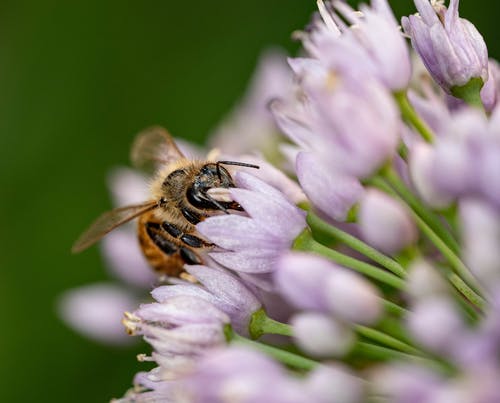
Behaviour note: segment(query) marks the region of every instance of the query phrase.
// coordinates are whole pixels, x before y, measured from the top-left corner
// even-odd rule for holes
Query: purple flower
[[[253,293],[245,286],[241,280],[224,269],[204,266],[186,266],[186,270],[196,278],[203,286],[186,282],[178,284],[162,286],[157,288],[152,291],[152,295],[156,301],[161,303],[175,296],[192,296],[200,298],[208,302],[229,316],[231,320],[231,325],[240,332],[246,334],[248,333],[248,327],[251,315],[261,308],[261,303]]]
[[[358,220],[361,235],[366,242],[383,252],[387,254],[393,254],[415,242],[417,237],[417,230],[415,225],[406,206],[384,193],[375,189],[369,189],[365,193],[359,205]]]
[[[226,251],[212,252],[210,256],[219,263],[228,268],[246,273],[264,273],[273,271],[277,258],[285,251],[290,249],[294,240],[302,231],[305,227],[305,213],[287,200],[282,193],[271,186],[251,175],[241,172],[236,174],[236,182],[239,188],[231,189],[231,195],[244,209],[249,216],[235,214],[210,217],[197,225],[197,229],[208,239]]]
[[[488,68],[488,79],[485,83],[481,91],[480,95],[484,106],[487,112],[491,112],[496,107],[499,96],[500,86],[500,66],[498,62],[493,59],[489,59]]]
[[[321,313],[329,314],[341,320],[354,323],[373,323],[381,313],[381,305],[377,291],[369,282],[353,272],[328,261],[323,258],[304,253],[290,252],[279,260],[274,277],[278,289],[287,300],[299,309],[317,311]]]
[[[500,212],[484,201],[469,199],[465,199],[460,202],[460,213],[462,225],[463,256],[467,264],[481,284],[491,291],[500,290],[500,250],[498,246],[500,243]]]
[[[434,9],[429,0],[413,0],[420,14],[402,18],[402,24],[406,33],[411,37],[412,45],[418,53],[434,79],[445,91],[451,94],[454,87],[466,85],[472,78],[481,78],[484,84],[488,78],[488,55],[486,46],[482,37],[473,24],[463,18],[459,18],[458,11],[459,0],[451,0],[448,10],[438,2]]]
[[[227,315],[205,300],[195,296],[183,295],[169,298],[160,303],[143,304],[139,309],[132,313],[126,313],[124,323],[129,333],[143,335],[144,339],[155,349],[152,357],[160,366],[169,371],[175,372],[187,370],[195,359],[211,349],[225,344],[224,325],[229,324],[230,320]]]
[[[67,291],[60,297],[58,309],[62,318],[68,325],[82,334],[92,339],[103,343],[112,344],[129,344],[132,340],[126,334],[121,322],[121,318],[124,312],[133,308],[138,304],[138,299],[125,289],[115,285],[107,284],[94,284]]]
[[[227,349],[216,351],[203,359],[189,378],[185,382],[186,389],[192,393],[194,401],[205,402],[241,401],[248,402],[305,403],[308,398],[307,392],[298,381],[288,376],[280,365],[260,353],[243,348],[232,347]]]
[[[306,388],[311,396],[309,401],[316,401],[319,403],[356,403],[365,401],[364,396],[365,388],[364,381],[360,378],[356,376],[346,367],[338,363],[319,366],[311,372],[306,380]]]
[[[408,327],[416,341],[432,351],[445,355],[451,354],[456,348],[458,340],[458,335],[463,334],[465,330],[465,326],[456,308],[450,300],[444,296],[435,296],[417,301],[408,317]]]
[[[408,268],[408,272],[405,290],[412,300],[423,300],[427,298],[446,295],[450,291],[448,285],[439,273],[437,268],[433,267],[429,261],[423,260],[415,260]]]
[[[296,162],[296,171],[298,179],[300,183],[312,204],[323,214],[337,221],[345,221],[349,211],[359,199],[363,192],[363,188],[359,181],[355,178],[341,173],[329,170],[327,164],[322,163],[313,152],[300,152],[297,157]]]
[[[315,357],[341,357],[349,351],[355,341],[355,337],[353,331],[347,324],[321,313],[313,312],[306,312],[295,315],[290,322],[293,329],[293,336],[297,344],[302,350]]]
[[[247,92],[244,97],[225,120],[220,124],[210,136],[210,146],[220,149],[225,153],[236,155],[259,151],[272,157],[273,149],[277,146],[279,133],[267,106],[270,101],[277,97],[287,97],[292,91],[292,74],[286,63],[286,56],[281,49],[271,49],[262,53]]]
[[[301,81],[301,85],[304,95],[300,102],[274,102],[271,106],[279,127],[288,137],[305,151],[311,151],[328,170],[356,178],[366,178],[394,155],[398,143],[400,130],[399,113],[390,94],[374,80],[368,77],[361,82],[346,76],[334,76],[314,61],[307,63],[290,61]]]
[[[411,68],[409,53],[404,39],[392,12],[386,0],[373,0],[370,7],[362,5],[358,13],[344,2],[336,1],[323,3],[322,1],[318,2],[320,13],[324,21],[325,27],[318,24],[311,40],[311,35],[303,42],[307,50],[325,66],[330,69],[354,75],[362,81],[368,76],[377,78],[384,86],[393,91],[405,90],[410,80]],[[341,17],[351,24],[350,28],[343,24]],[[335,9],[341,14],[336,14]]]
[[[453,195],[445,190],[436,183],[434,173],[434,158],[435,152],[434,148],[427,143],[421,142],[416,142],[411,148],[408,162],[411,181],[419,195],[425,202],[431,206],[438,208],[443,208],[449,206],[453,200]]]

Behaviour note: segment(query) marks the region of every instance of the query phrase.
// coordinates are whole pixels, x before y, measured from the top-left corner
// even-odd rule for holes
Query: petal
[[[120,228],[113,231],[103,238],[102,242],[103,256],[114,274],[124,281],[137,287],[148,288],[156,282],[156,276],[143,254],[140,248],[136,232],[126,228]]]
[[[347,353],[355,340],[352,330],[344,324],[333,319],[323,314],[317,313],[301,313],[293,317],[291,321],[291,325],[293,329],[293,336],[298,345],[301,349],[315,357],[340,357]]]
[[[61,316],[66,323],[74,329],[86,336],[97,341],[109,344],[128,344],[135,340],[127,335],[123,326],[121,320],[125,311],[130,311],[137,305],[138,301],[129,293],[126,290],[113,285],[103,284],[95,284],[76,289],[70,290],[61,296],[58,305],[58,309]]]
[[[301,185],[310,200],[321,212],[335,220],[341,221],[345,220],[348,212],[358,200],[363,192],[363,188],[357,179],[340,174],[333,171],[320,161],[317,155],[309,152],[302,152],[298,154],[296,170],[298,178]]]

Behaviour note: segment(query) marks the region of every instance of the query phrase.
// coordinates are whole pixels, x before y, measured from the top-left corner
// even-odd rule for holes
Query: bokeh
[[[291,32],[304,26],[316,6],[313,0],[200,1],[182,2],[149,0],[132,2],[91,0],[84,2],[2,0],[0,4],[0,326],[0,401],[9,402],[98,402],[121,396],[130,385],[134,373],[145,366],[135,361],[136,354],[146,351],[146,346],[139,343],[131,347],[109,347],[87,340],[66,327],[57,317],[56,299],[64,290],[109,278],[97,247],[75,256],[69,252],[72,242],[92,219],[111,206],[104,175],[113,167],[128,164],[129,147],[134,135],[145,126],[161,124],[177,136],[201,143],[213,127],[217,125],[242,94],[260,53],[271,46],[278,46],[294,53],[298,45],[291,40]],[[490,56],[500,57],[500,44],[496,39],[499,3],[492,0],[477,2],[463,0],[460,13],[476,24],[490,46]],[[392,2],[399,16],[414,11],[410,0],[396,0]]]

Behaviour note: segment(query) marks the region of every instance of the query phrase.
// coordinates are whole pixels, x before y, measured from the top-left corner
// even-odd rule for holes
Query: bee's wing
[[[158,165],[163,165],[181,158],[185,158],[183,154],[177,146],[172,136],[163,128],[158,126],[154,126],[146,129],[139,133],[134,141],[131,151],[131,160],[133,165],[137,168],[143,169],[158,168]]]
[[[118,208],[104,213],[82,234],[74,244],[71,250],[74,254],[82,251],[96,242],[108,233],[117,227],[157,207],[159,205],[154,201],[150,201],[145,203]]]

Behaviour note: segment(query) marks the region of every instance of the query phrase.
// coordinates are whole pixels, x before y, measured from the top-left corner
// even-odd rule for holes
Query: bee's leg
[[[195,248],[210,247],[214,246],[213,244],[206,241],[194,235],[188,234],[183,233],[178,227],[171,223],[164,221],[161,226],[167,233],[175,238],[180,240],[187,245]]]
[[[182,247],[180,249],[180,255],[186,264],[197,265],[199,265],[203,263],[203,262],[199,255],[195,252],[188,248]]]
[[[179,238],[187,245],[196,248],[209,247],[211,247],[216,246],[212,243],[206,242],[206,241],[194,235],[188,234],[184,234]]]
[[[172,255],[180,249],[175,244],[164,237],[158,230],[158,224],[156,223],[148,222],[146,225],[146,229],[149,236],[156,246],[168,255]]]

